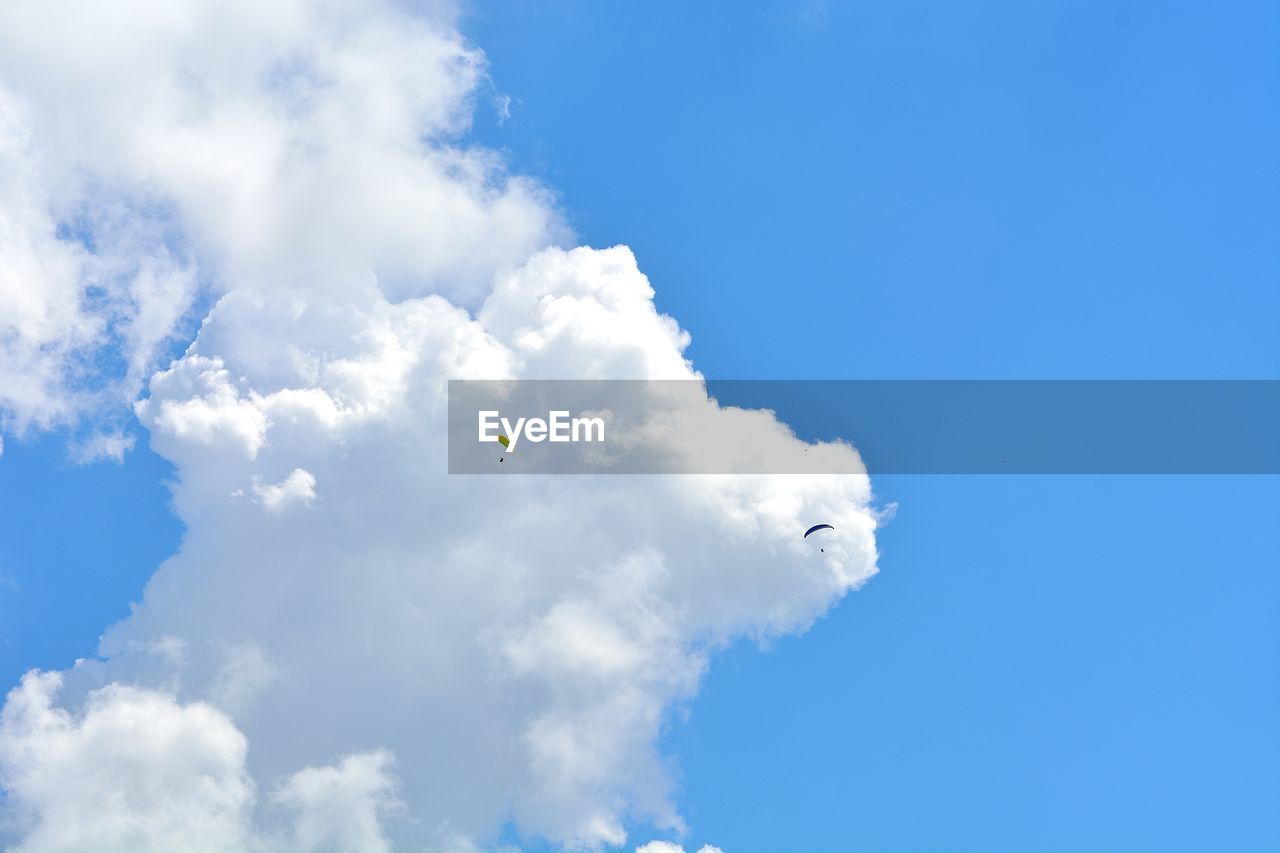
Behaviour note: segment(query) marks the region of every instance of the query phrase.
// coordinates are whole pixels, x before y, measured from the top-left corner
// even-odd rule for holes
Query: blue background
[[[733,378],[1280,378],[1280,6],[1258,3],[617,3],[497,1],[469,9],[463,30],[488,53],[496,90],[513,97],[510,119],[482,103],[474,136],[557,189],[584,243],[631,245],[656,286],[658,304],[694,334],[690,355],[708,377]],[[687,717],[673,718],[663,746],[680,764],[680,805],[691,826],[685,845],[713,842],[728,850],[1277,850],[1280,842],[1280,477],[917,477],[879,477],[877,492],[900,509],[881,535],[882,573],[806,634],[764,652],[744,645],[721,654]],[[181,533],[168,511],[164,463],[140,447],[121,465],[69,466],[59,437],[8,443],[0,460],[0,572],[17,584],[0,590],[0,672],[10,684],[27,666],[62,667],[93,651],[97,633],[120,616]]]

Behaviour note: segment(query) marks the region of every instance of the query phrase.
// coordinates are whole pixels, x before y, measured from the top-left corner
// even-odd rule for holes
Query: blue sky
[[[658,303],[693,333],[693,359],[708,376],[884,378],[1274,378],[1280,377],[1280,245],[1272,233],[1280,215],[1280,12],[1273,4],[902,3],[761,4],[746,13],[712,5],[661,4],[622,11],[566,1],[544,9],[513,1],[480,9],[471,30],[488,51],[499,86],[514,97],[512,120],[482,132],[559,187],[588,243],[628,242],[655,283]],[[1280,482],[1274,477],[879,477],[875,488],[900,511],[880,536],[882,573],[809,633],[762,654],[745,645],[722,659],[669,743],[680,760],[689,823],[727,850],[1264,850],[1280,845],[1280,730]]]
[[[1273,232],[1280,215],[1280,9],[1270,4],[790,4],[530,4],[511,0],[472,7],[460,28],[487,53],[495,88],[513,99],[506,121],[482,104],[474,136],[555,189],[582,243],[631,246],[657,291],[656,302],[694,336],[688,354],[706,376],[756,378],[1280,378],[1280,245]],[[1280,525],[1280,480],[1275,477],[879,477],[875,490],[899,512],[879,536],[881,573],[802,637],[780,639],[763,652],[744,641],[717,658],[697,698],[666,729],[662,748],[678,769],[678,803],[696,841],[728,850],[1265,850],[1280,846]],[[10,685],[29,667],[63,667],[92,652],[102,628],[119,619],[181,534],[163,483],[172,469],[140,443],[122,464],[71,465],[59,435],[7,441],[0,462],[0,576],[0,673]]]

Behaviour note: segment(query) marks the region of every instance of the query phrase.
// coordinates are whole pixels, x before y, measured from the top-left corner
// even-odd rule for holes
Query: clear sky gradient
[[[611,4],[501,1],[472,7],[462,29],[488,53],[495,90],[512,98],[509,118],[482,104],[474,136],[557,190],[583,243],[631,245],[657,291],[657,303],[694,335],[689,354],[705,376],[726,378],[1280,378],[1280,6],[1263,3],[915,3]],[[727,850],[1277,850],[1280,833],[1280,477],[884,477],[873,485],[899,512],[881,534],[881,573],[802,638],[731,649],[717,659],[698,698],[671,722],[666,740],[693,846],[709,841]],[[167,506],[167,465],[145,448],[145,433],[122,465],[72,466],[59,436],[8,442],[0,459],[0,674],[9,685],[31,666],[60,668],[94,652],[97,634],[120,617],[182,533]]]

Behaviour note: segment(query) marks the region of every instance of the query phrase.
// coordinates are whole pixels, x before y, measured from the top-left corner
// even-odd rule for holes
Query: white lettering
[[[570,412],[558,410],[550,412],[550,435],[549,437],[551,442],[566,442],[570,441],[570,422],[568,419]]]
[[[576,442],[581,441],[604,441],[604,422],[602,418],[596,417],[594,418],[574,418],[572,422],[572,440]],[[592,438],[592,429],[597,431],[598,438]],[[578,436],[581,427],[584,437]]]
[[[507,418],[501,418],[501,422],[509,441],[507,450],[513,453],[517,444],[523,427],[525,423],[525,418],[518,418],[513,426]]]
[[[478,441],[485,443],[493,443],[505,438],[506,452],[513,452],[522,437],[538,444],[548,439],[552,442],[583,442],[604,441],[605,427],[603,417],[583,417],[571,418],[568,410],[554,410],[549,413],[549,419],[535,418],[518,418],[514,422],[492,410],[478,411]]]
[[[498,417],[499,411],[480,411],[478,419],[479,423],[478,428],[478,440],[481,442],[489,442],[494,443],[498,442],[498,433],[495,432],[491,435],[489,431],[497,429],[499,425],[494,418]]]

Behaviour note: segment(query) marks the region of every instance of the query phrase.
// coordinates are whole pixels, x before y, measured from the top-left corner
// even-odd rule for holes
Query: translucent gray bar
[[[906,474],[1280,474],[1280,380],[705,380],[529,380],[507,381],[454,380],[449,382],[449,472],[457,474],[559,473],[564,474],[850,474]],[[557,410],[569,418],[600,417],[605,425],[603,441],[532,441],[522,436],[512,449],[478,440],[478,412],[500,411],[514,427],[517,417],[546,419]]]

